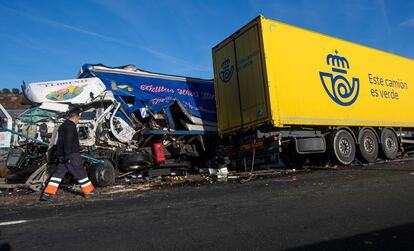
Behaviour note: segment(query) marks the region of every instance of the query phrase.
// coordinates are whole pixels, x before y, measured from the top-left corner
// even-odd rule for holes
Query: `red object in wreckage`
[[[156,159],[157,164],[163,163],[167,160],[166,159],[164,150],[163,145],[162,143],[154,143],[153,145],[155,153]]]

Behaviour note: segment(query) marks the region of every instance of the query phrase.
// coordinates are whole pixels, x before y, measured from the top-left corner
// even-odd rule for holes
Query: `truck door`
[[[259,23],[257,22],[247,26],[233,36],[229,38],[213,49],[213,57],[215,73],[216,94],[219,126],[221,133],[230,132],[242,128],[253,126],[267,119],[270,112],[268,107],[266,87],[264,77],[263,58],[259,30]]]
[[[267,101],[266,96],[266,88],[264,80],[264,76],[262,58],[262,50],[259,35],[259,27],[257,22],[255,25],[246,28],[235,40],[237,64],[237,73],[239,86],[241,105],[243,128],[254,125],[259,122],[268,117]]]

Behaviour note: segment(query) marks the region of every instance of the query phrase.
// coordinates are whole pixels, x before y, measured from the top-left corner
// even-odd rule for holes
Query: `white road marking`
[[[20,220],[18,221],[14,221],[4,222],[0,222],[0,226],[12,225],[25,223],[29,221],[27,220]]]

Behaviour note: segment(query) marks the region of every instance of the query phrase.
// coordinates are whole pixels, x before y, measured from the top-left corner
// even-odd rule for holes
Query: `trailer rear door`
[[[215,77],[216,98],[218,114],[218,120],[219,130],[221,134],[249,128],[257,125],[269,119],[270,111],[267,100],[268,100],[267,87],[263,63],[264,59],[260,30],[260,23],[256,20],[248,25],[220,44],[213,49],[213,57]]]

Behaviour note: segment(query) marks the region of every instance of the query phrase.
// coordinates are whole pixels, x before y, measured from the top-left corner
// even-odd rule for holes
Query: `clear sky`
[[[31,82],[75,78],[80,66],[85,63],[100,63],[110,66],[133,64],[142,69],[155,72],[205,78],[212,78],[211,48],[235,31],[260,14],[266,17],[408,57],[414,58],[414,0],[248,0],[244,1],[228,0],[80,0],[65,1],[61,0],[0,0],[0,87],[19,87],[22,81]]]

